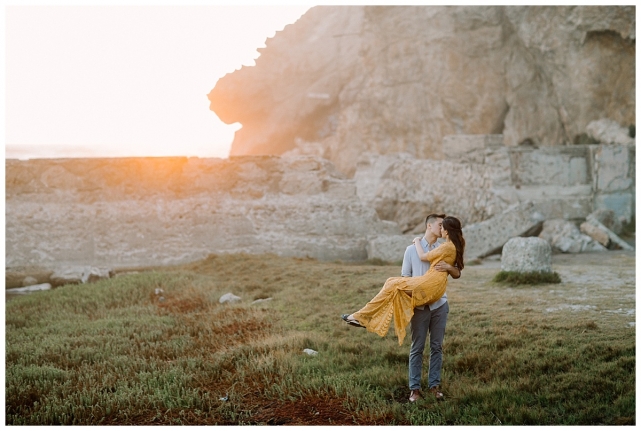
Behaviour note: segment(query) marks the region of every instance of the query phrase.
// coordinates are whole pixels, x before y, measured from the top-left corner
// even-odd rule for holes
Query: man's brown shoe
[[[411,390],[409,401],[413,403],[414,402],[415,402],[422,397],[421,396],[419,390]]]
[[[438,390],[440,389],[436,386],[429,389],[429,392],[433,394],[437,400],[442,401],[440,400],[444,400],[444,394]]]

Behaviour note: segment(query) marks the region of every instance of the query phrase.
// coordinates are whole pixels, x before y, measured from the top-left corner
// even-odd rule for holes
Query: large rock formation
[[[433,212],[442,212],[460,218],[463,224],[482,221],[500,212],[510,205],[495,192],[496,187],[509,184],[509,159],[502,160],[508,165],[498,163],[493,165],[487,164],[463,163],[446,160],[419,160],[406,153],[379,156],[368,154],[359,159],[355,176],[359,199],[375,208],[380,218],[397,222],[404,232],[422,233],[425,229],[424,220],[426,215]]]
[[[512,238],[520,236],[532,236],[538,233],[545,219],[532,202],[526,202],[511,206],[501,213],[489,219],[479,223],[463,226],[463,235],[466,241],[465,254],[465,259],[481,258],[501,252],[504,245]]]
[[[396,223],[381,221],[374,210],[357,200],[355,181],[347,179],[326,160],[310,157],[247,157],[226,159],[171,158],[109,159],[8,160],[6,166],[6,268],[36,266],[42,268],[54,268],[71,265],[109,266],[115,268],[182,263],[202,258],[210,253],[240,252],[348,260],[367,259],[367,238],[371,233],[400,234]]]
[[[513,205],[531,201],[545,219],[583,220],[596,209],[610,211],[613,221],[629,223],[634,215],[635,189],[635,145],[578,145],[536,148],[532,146],[509,147],[502,145],[502,135],[451,135],[444,138],[443,146],[448,148],[446,160],[420,160],[406,153],[383,155],[364,154],[359,159],[354,177],[359,198],[365,203],[375,208],[380,218],[398,223],[404,232],[420,233],[424,230],[423,219],[427,213],[442,212],[460,218],[464,226],[489,220]]]
[[[361,153],[385,154],[405,152],[422,159],[443,159],[446,155],[440,143],[447,134],[502,134],[506,145],[512,147],[520,143],[549,146],[580,142],[589,122],[605,118],[627,126],[635,123],[635,6],[473,6],[352,6],[320,6],[310,9],[301,19],[267,41],[254,67],[245,67],[220,79],[210,93],[211,109],[226,123],[240,122],[243,126],[236,134],[230,154],[316,154],[332,160],[340,170],[351,176]]]
[[[605,247],[587,235],[583,234],[575,224],[569,221],[561,219],[551,219],[544,222],[542,231],[540,232],[539,237],[546,241],[551,245],[553,249],[565,253],[574,253],[596,251],[606,251]]]

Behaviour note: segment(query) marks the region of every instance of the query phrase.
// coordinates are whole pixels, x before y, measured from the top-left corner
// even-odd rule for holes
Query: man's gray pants
[[[449,304],[447,302],[432,312],[427,305],[424,310],[416,309],[410,323],[411,327],[411,335],[412,341],[409,358],[409,386],[410,390],[416,390],[421,389],[421,379],[423,360],[423,354],[428,333],[430,336],[430,364],[429,369],[428,388],[439,386],[441,381],[442,357],[442,347],[449,310]]]

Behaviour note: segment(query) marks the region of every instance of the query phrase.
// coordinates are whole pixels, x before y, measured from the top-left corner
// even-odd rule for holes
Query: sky
[[[244,65],[251,66],[259,55],[256,49],[265,46],[265,40],[295,21],[312,6],[296,4],[287,6],[264,5],[260,6],[179,6],[157,5],[117,6],[67,6],[55,5],[5,6],[5,158],[171,156],[228,157],[234,133],[241,124],[225,125],[209,108],[208,94],[220,78]]]

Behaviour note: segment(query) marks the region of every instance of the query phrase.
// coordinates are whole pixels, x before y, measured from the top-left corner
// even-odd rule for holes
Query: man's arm
[[[448,272],[448,273],[453,279],[457,279],[460,278],[460,270],[456,267],[449,264],[444,261],[442,261],[437,263],[434,267],[434,269],[440,272]]]
[[[410,252],[411,248],[409,246],[405,251],[403,259],[401,274],[401,276],[406,277],[411,277],[412,275],[412,268]]]

